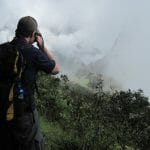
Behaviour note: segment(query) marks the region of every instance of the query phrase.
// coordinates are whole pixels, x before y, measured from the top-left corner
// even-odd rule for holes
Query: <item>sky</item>
[[[103,71],[103,73],[117,81],[123,88],[128,89],[128,88],[136,90],[142,88],[146,96],[150,96],[150,71],[149,67],[150,61],[150,12],[149,8],[150,4],[149,0],[84,0],[24,0],[20,1],[16,0],[0,0],[0,11],[1,9],[0,18],[1,19],[0,26],[0,42],[10,41],[14,36],[17,22],[21,17],[29,15],[35,17],[39,24],[39,29],[43,35],[45,43],[50,50],[57,51],[68,57],[74,57],[79,59],[86,64],[94,63],[96,61],[100,59],[105,60],[106,66]]]

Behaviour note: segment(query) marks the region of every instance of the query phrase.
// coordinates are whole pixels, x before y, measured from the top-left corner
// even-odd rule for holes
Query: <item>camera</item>
[[[34,34],[35,38],[35,41],[33,42],[37,42],[37,38],[39,35],[42,39],[42,45],[39,47],[42,49],[44,49],[44,41],[41,33],[39,32],[35,32],[35,36]]]
[[[41,33],[37,32],[36,31],[34,37],[35,35],[35,43],[37,40],[37,36],[38,36],[42,37]]]

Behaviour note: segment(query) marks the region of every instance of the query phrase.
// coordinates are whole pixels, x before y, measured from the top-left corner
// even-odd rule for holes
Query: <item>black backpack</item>
[[[21,76],[23,68],[23,58],[21,53],[11,42],[7,42],[7,43],[0,44],[0,121],[11,121],[14,119],[16,111],[17,102],[14,100],[20,96],[20,99],[24,98],[23,97],[23,89],[21,89]]]

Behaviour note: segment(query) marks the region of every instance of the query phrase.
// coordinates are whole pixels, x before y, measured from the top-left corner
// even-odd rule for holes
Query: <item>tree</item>
[[[60,139],[56,138],[55,143],[62,146],[60,147],[67,150],[71,149],[92,150],[113,150],[119,147],[123,150],[127,149],[127,147],[131,147],[133,149],[147,150],[150,149],[150,110],[150,104],[147,97],[145,97],[142,90],[134,91],[129,90],[125,91],[104,91],[103,89],[104,85],[103,80],[101,75],[99,75],[95,78],[90,77],[90,88],[83,87],[78,84],[75,84],[70,81],[66,75],[62,75],[61,78],[50,77],[40,73],[38,83],[40,87],[39,89],[40,93],[40,97],[38,99],[38,107],[42,115],[46,116],[47,119],[50,124],[53,122],[56,123],[60,131],[63,131]]]

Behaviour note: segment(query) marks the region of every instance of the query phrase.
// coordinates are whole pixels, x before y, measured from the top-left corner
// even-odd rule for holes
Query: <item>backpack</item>
[[[23,57],[21,53],[11,42],[7,42],[7,43],[0,44],[0,121],[11,121],[14,119],[16,111],[16,105],[18,108],[17,102],[15,102],[17,97],[18,98],[23,99],[23,89],[21,89],[21,76],[23,68]]]

